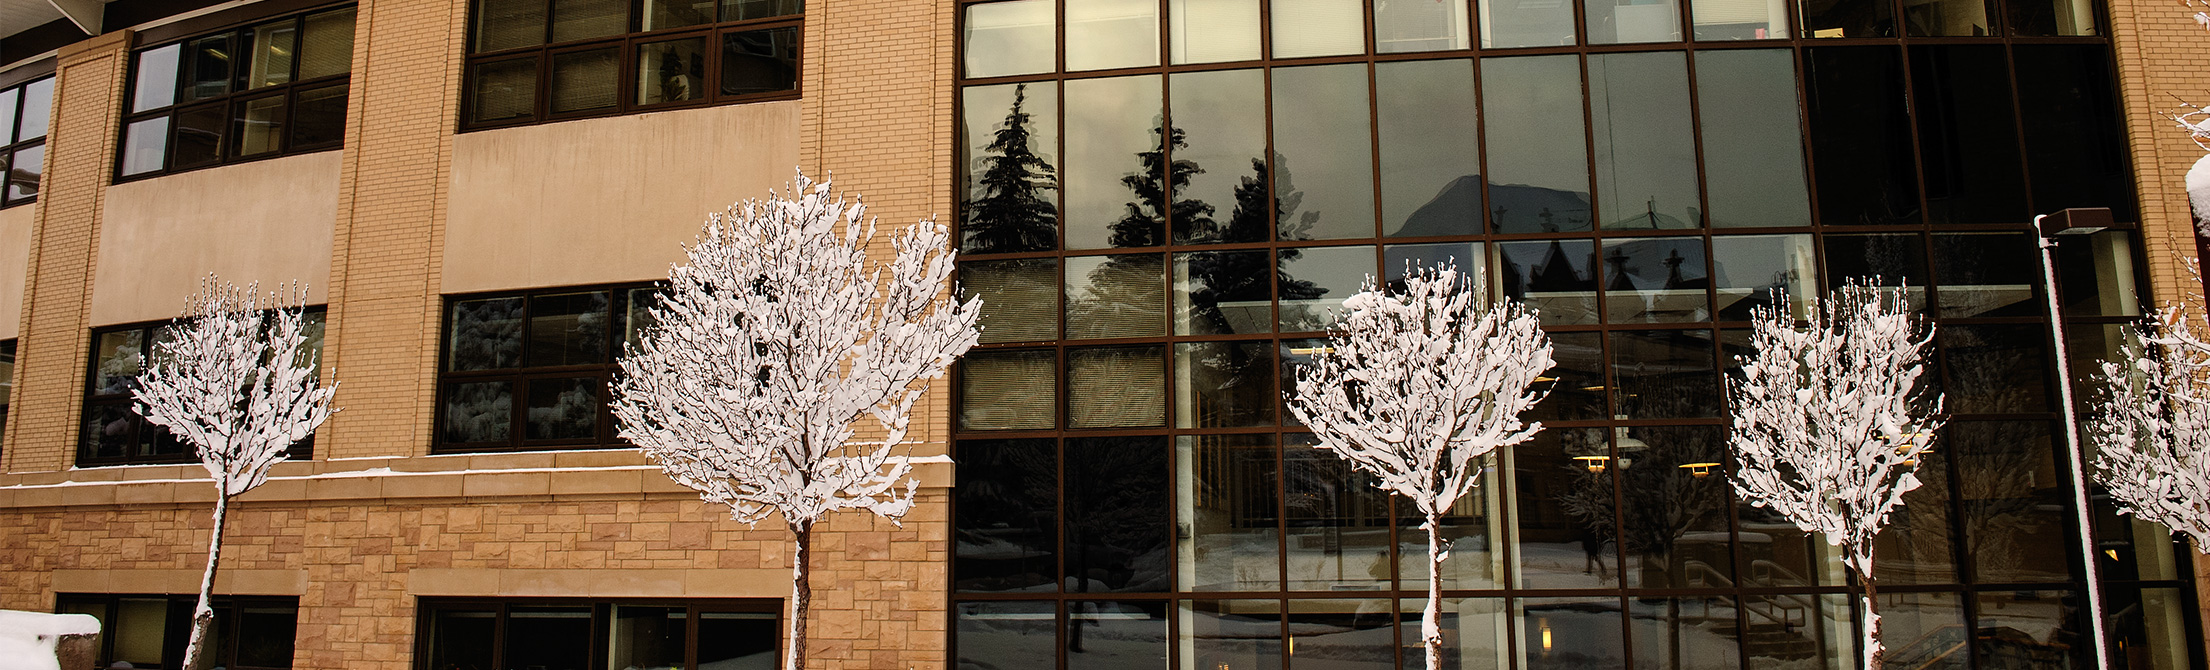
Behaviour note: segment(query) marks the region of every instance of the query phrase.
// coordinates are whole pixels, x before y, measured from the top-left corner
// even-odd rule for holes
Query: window
[[[55,78],[49,75],[0,90],[0,169],[7,173],[5,185],[0,187],[0,208],[33,202],[38,194],[45,152],[45,140],[50,120]]]
[[[470,600],[424,598],[418,619],[417,667],[438,670],[493,668],[688,670],[698,668],[737,670],[770,670],[778,666],[780,600],[570,600],[546,599]]]
[[[156,344],[167,337],[169,322],[98,329],[93,334],[85,404],[81,419],[78,467],[193,462],[196,458],[188,446],[160,426],[149,423],[135,411],[132,393],[138,386],[138,377],[155,354]],[[325,315],[322,307],[309,307],[304,317],[309,347],[316,352],[319,366]],[[313,436],[290,447],[290,459],[312,459]],[[12,341],[5,351],[12,362]]]
[[[642,286],[550,289],[524,293],[452,298],[447,303],[441,368],[437,450],[442,452],[515,450],[614,446],[618,444],[605,396],[616,353],[638,336],[657,287]]]
[[[461,128],[465,129],[518,125],[575,118],[791,97],[797,90],[803,0],[475,0],[472,14]]]
[[[95,667],[181,668],[196,600],[196,595],[140,595],[60,594],[55,611],[68,614],[88,614],[101,621],[100,649]],[[269,670],[291,668],[297,627],[297,599],[288,597],[218,597],[213,601],[214,625],[211,635],[213,665],[238,670]]]
[[[13,372],[14,372],[18,339],[0,340],[0,430],[4,430],[12,400]]]
[[[356,9],[345,7],[314,11],[210,35],[204,35],[141,49],[135,55],[117,171],[120,180],[249,160],[339,148],[343,142]]]

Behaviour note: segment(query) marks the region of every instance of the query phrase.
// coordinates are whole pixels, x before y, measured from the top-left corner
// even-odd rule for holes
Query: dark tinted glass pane
[[[963,358],[960,365],[961,402],[959,425],[964,430],[1047,430],[1056,427],[1057,387],[1057,367],[1055,353],[1048,351],[977,351]]]
[[[183,88],[179,102],[191,102],[225,94],[230,91],[231,67],[235,57],[233,53],[229,35],[225,34],[185,42]]]
[[[799,53],[801,46],[800,35],[797,28],[779,28],[767,30],[739,32],[723,35],[720,91],[724,95],[734,95],[793,90],[797,87]]]
[[[1390,495],[1379,489],[1374,477],[1333,453],[1320,448],[1312,434],[1285,435],[1282,453],[1283,492],[1289,590],[1386,590],[1390,585],[1389,533],[1391,524]],[[1446,588],[1496,588],[1485,580],[1462,584],[1455,563],[1486,567],[1485,537],[1475,537],[1454,551],[1445,566]],[[1419,565],[1418,583],[1425,584],[1425,535],[1424,520],[1401,528],[1408,570],[1414,564]],[[1479,528],[1447,527],[1445,539],[1465,539],[1462,532]]]
[[[1932,237],[1941,316],[1947,317],[2037,317],[2045,314],[2047,305],[2036,299],[2041,282],[2039,251],[2032,236],[2026,233],[1939,233]]]
[[[136,423],[135,415],[127,405],[98,405],[85,407],[81,435],[80,458],[105,459],[121,458],[133,455],[136,437],[134,430]]]
[[[1706,270],[1703,240],[1699,237],[1675,237],[1671,238],[1610,239],[1604,242],[1605,293],[1609,323],[1671,323],[1709,320],[1709,303],[1706,291],[1711,284]]]
[[[2125,661],[2129,667],[2147,670],[2178,670],[2189,667],[2192,635],[2184,614],[2192,605],[2181,588],[2165,587],[2140,588],[2124,587],[2106,587],[2104,605],[2114,645],[2128,652]]]
[[[1480,0],[1482,31],[1481,48],[1502,48],[1574,45],[1576,32],[1573,6],[1569,3],[1531,3],[1512,0]]]
[[[1698,99],[1710,226],[1720,227],[1806,226],[1811,223],[1805,177],[1800,112],[1792,53],[1785,50],[1700,51],[1696,56]]]
[[[1051,601],[1037,602],[963,602],[955,605],[953,631],[957,649],[955,664],[960,670],[1037,669],[1056,667],[1057,645],[1055,630],[1056,603]]]
[[[771,670],[779,666],[778,650],[781,632],[777,614],[765,612],[701,612],[698,619],[697,661],[700,667],[733,670]]]
[[[1045,258],[962,263],[959,284],[962,298],[978,297],[982,298],[980,342],[987,343],[1048,341],[1058,339],[1058,259]]]
[[[1057,91],[1054,83],[1024,84],[963,88],[963,98],[967,199],[963,204],[965,218],[960,225],[963,253],[996,253],[1049,250],[1057,247],[1058,230],[1056,157],[1059,151]]]
[[[986,77],[1047,72],[1054,70],[1055,6],[1050,0],[1016,0],[969,5],[965,9],[965,74],[969,77]]]
[[[1951,503],[1954,498],[1948,472],[1952,458],[1947,444],[1937,441],[1933,449],[1923,452],[1915,472],[1922,486],[1904,495],[1901,505],[1892,509],[1889,524],[1875,539],[1875,576],[1879,584],[1934,584],[1954,582],[1958,579],[1955,564]],[[1883,639],[1889,634],[1883,619]]]
[[[1273,425],[1276,404],[1274,345],[1262,342],[1215,342],[1181,343],[1175,345],[1176,427],[1193,428],[1243,427]]]
[[[635,77],[636,83],[635,104],[643,105],[701,99],[707,96],[705,76],[706,58],[704,37],[642,44],[637,47]]]
[[[1705,41],[1784,39],[1791,36],[1787,6],[1784,2],[1708,0],[1690,3],[1694,26],[1694,40]]]
[[[721,0],[721,20],[726,21],[756,19],[803,13],[804,7],[804,0]]]
[[[599,407],[603,404],[599,399],[600,380],[594,376],[584,378],[538,379],[528,381],[528,414],[526,420],[526,438],[533,440],[588,439],[596,436],[596,422]]]
[[[643,29],[648,31],[716,22],[716,2],[712,0],[644,0],[645,8],[643,12],[644,22]]]
[[[614,48],[555,54],[552,58],[550,111],[557,113],[609,108],[618,102],[619,57]]]
[[[1817,294],[1816,260],[1811,237],[1807,235],[1716,236],[1711,242],[1719,304],[1716,310],[1720,321],[1746,321],[1752,319],[1755,309],[1779,307],[1800,318],[1808,317],[1808,300]]]
[[[1395,667],[1395,615],[1391,601],[1382,599],[1313,599],[1300,601],[1290,611],[1288,622],[1296,646],[1292,666],[1298,668],[1319,666],[1318,659],[1325,659],[1326,667],[1347,670],[1389,670]]]
[[[1282,620],[1280,600],[1196,600],[1182,602],[1182,627],[1184,663],[1200,668],[1231,668],[1237,670],[1280,670],[1282,666]]]
[[[166,154],[170,116],[162,116],[130,123],[126,128],[120,173],[125,176],[145,173],[161,169]]]
[[[1177,489],[1175,517],[1189,530],[1177,533],[1178,557],[1182,572],[1179,589],[1197,591],[1271,591],[1280,588],[1280,504],[1278,451],[1271,435],[1179,436],[1175,449],[1179,481],[1191,482]]]
[[[94,349],[95,365],[93,375],[92,394],[99,395],[125,394],[136,388],[138,376],[144,368],[143,347],[144,330],[138,329],[101,333],[95,341]]]
[[[1068,670],[1120,670],[1128,668],[1167,668],[1169,636],[1167,612],[1168,603],[1162,601],[1140,602],[1078,601],[1069,603],[1066,649]]]
[[[1072,428],[1136,427],[1165,426],[1165,364],[1163,346],[1070,349],[1067,360],[1067,400],[1068,426]]]
[[[1683,330],[1614,332],[1611,336],[1612,369],[1616,386],[1613,397],[1618,414],[1635,419],[1687,418],[1716,416],[1720,405],[1720,387],[1713,361],[1712,331],[1693,329]]]
[[[1549,395],[1526,416],[1530,419],[1539,420],[1566,419],[1601,419],[1608,415],[1605,391],[1602,337],[1601,333],[1549,333],[1555,366],[1543,374],[1537,388],[1547,388]]]
[[[281,149],[281,140],[285,131],[285,98],[279,95],[236,103],[234,128],[234,151],[236,156],[250,156],[275,152]]]
[[[2018,325],[1947,325],[1938,332],[1943,358],[1947,361],[1949,384],[1945,410],[1955,413],[2008,413],[2049,411],[2050,407],[2044,386],[2048,332],[2045,327]]]
[[[1806,34],[1815,38],[1836,37],[1889,37],[1895,34],[1893,4],[1884,0],[1798,0],[1798,12]]]
[[[2072,517],[2066,472],[2057,456],[2062,448],[2052,443],[2050,424],[2038,421],[1957,422],[1945,432],[1946,444],[1955,448],[1963,510],[1962,527],[1977,579],[1982,582],[2027,582],[2071,580],[2069,550],[2078,546],[2069,528]]]
[[[333,144],[343,141],[348,94],[346,85],[296,91],[291,121],[293,147],[300,148]]]
[[[352,59],[356,9],[348,8],[308,16],[304,18],[304,31],[300,39],[299,80],[305,80],[349,72]]]
[[[658,668],[681,667],[684,663],[687,620],[687,610],[682,607],[653,607],[614,605],[611,610],[607,651],[609,667],[632,668]]]
[[[1926,265],[1925,242],[1916,234],[1896,235],[1826,235],[1821,241],[1824,248],[1826,277],[1829,288],[1839,287],[1852,279],[1884,286],[1908,285],[1907,295],[1914,309],[1923,309],[1929,280]]]
[[[2011,29],[2015,36],[2080,36],[2097,34],[2095,4],[2073,0],[2023,0],[2005,3],[2009,10]]]
[[[237,609],[239,619],[236,664],[243,666],[289,667],[292,663],[297,622],[297,610],[293,607],[263,607],[245,606]]]
[[[1933,1],[1905,3],[1903,16],[1906,32],[1911,36],[1989,36],[1994,34],[1991,17],[1994,13],[1994,3],[1987,0],[1931,0]]]
[[[1929,219],[1936,223],[2013,223],[2027,220],[2023,175],[2018,161],[2018,139],[2012,113],[2012,95],[2002,46],[1916,46],[1911,53],[1922,166],[1924,164]]]
[[[8,182],[7,199],[13,201],[35,197],[40,189],[45,145],[41,144],[17,150],[7,165]]]
[[[1963,648],[1973,644],[1973,633],[1964,626],[1964,606],[1958,593],[1899,593],[1883,591],[1879,595],[1878,611],[1881,617],[1881,637],[1884,642],[1884,664],[1931,670],[1963,670],[1970,667],[1970,658]]]
[[[2107,230],[2094,234],[2063,239],[2055,250],[2056,269],[2061,282],[2059,293],[2064,302],[2065,314],[2079,316],[2138,316],[2141,312],[2141,299],[2133,252],[2134,242],[2131,231]]]
[[[250,40],[250,59],[245,79],[245,89],[252,89],[291,82],[297,46],[297,23],[291,19],[254,27],[248,33]]]
[[[530,331],[528,366],[555,366],[600,363],[607,362],[607,345],[610,293],[601,291],[581,293],[533,296],[529,299]]]
[[[1467,26],[1467,0],[1445,0],[1431,3],[1377,3],[1374,7],[1374,30],[1375,48],[1378,53],[1399,53],[1466,49],[1470,47]]]
[[[1696,161],[1684,55],[1677,53],[1591,55],[1588,65],[1600,219],[1607,229],[1693,228],[1702,225],[1696,175]],[[1626,5],[1639,8],[1655,5]]]
[[[1677,3],[1668,1],[1645,4],[1631,0],[1593,0],[1585,4],[1588,35],[1590,44],[1609,44],[1680,41],[1681,37],[1679,22],[1680,9]]]
[[[23,104],[16,138],[18,142],[44,136],[48,130],[54,93],[55,78],[49,77],[26,84],[23,89]]]
[[[1475,96],[1470,62],[1463,60],[1382,63],[1376,65],[1376,103],[1380,150],[1382,229],[1386,235],[1407,237],[1479,234],[1483,212]]]
[[[1694,588],[1726,585],[1732,578],[1733,553],[1729,538],[1729,487],[1726,476],[1727,430],[1724,426],[1630,427],[1617,442],[1623,465],[1620,475],[1628,586],[1648,588]],[[1698,603],[1720,608],[1721,603]]]
[[[1515,510],[1515,574],[1520,588],[1611,588],[1619,583],[1616,522],[1612,459],[1604,428],[1551,428],[1507,451]]]
[[[183,48],[183,44],[172,44],[167,46],[145,51],[139,53],[133,82],[131,111],[136,112],[165,107],[175,102],[180,54]]]
[[[539,45],[543,43],[545,36],[545,0],[478,0],[472,15],[474,20],[472,34],[473,52],[484,52]]]
[[[1265,157],[1266,141],[1263,123],[1255,123],[1251,112],[1264,106],[1264,77],[1259,69],[1177,74],[1171,78],[1172,118],[1177,143],[1174,147],[1173,224],[1177,243],[1260,242],[1271,239]],[[1138,239],[1149,217],[1125,218],[1115,227],[1115,239]]]
[[[562,42],[615,35],[627,32],[630,3],[626,0],[553,0],[551,28],[553,42]]]
[[[1484,133],[1491,184],[1488,207],[1491,223],[1499,232],[1516,233],[1588,230],[1590,218],[1589,183],[1579,64],[1574,56],[1542,56],[1490,59],[1482,61],[1483,97],[1487,104]]]
[[[1160,80],[1157,75],[1069,81],[1065,83],[1065,243],[1069,249],[1093,249],[1114,246],[1150,246],[1164,243],[1164,156],[1160,142],[1163,102]],[[1189,171],[1177,166],[1176,186],[1188,186]]]
[[[220,160],[225,129],[229,124],[227,111],[221,103],[183,111],[176,114],[175,125],[170,157],[171,168],[181,168],[207,164]]]
[[[515,367],[520,363],[523,298],[493,298],[488,299],[460,301],[453,303],[447,326],[446,370],[451,371],[479,370]]]
[[[1164,257],[1155,253],[1066,258],[1066,335],[1069,339],[1155,336],[1164,334],[1166,303]]]
[[[430,639],[428,645],[429,667],[441,670],[461,668],[493,668],[493,644],[496,638],[496,611],[436,610],[431,615]]]
[[[1408,274],[1447,265],[1455,267],[1470,279],[1484,282],[1484,291],[1491,295],[1495,293],[1493,281],[1488,278],[1486,270],[1488,262],[1483,243],[1458,242],[1454,243],[1401,244],[1385,246],[1381,272],[1377,277],[1390,291],[1401,290]]]
[[[115,661],[160,668],[171,606],[167,599],[121,598],[117,604],[117,615],[113,631],[113,656]],[[190,617],[187,611],[180,619]]]
[[[1282,240],[1361,238],[1374,236],[1373,154],[1366,68],[1360,64],[1274,69],[1272,82],[1274,148],[1273,185],[1278,233]]]
[[[955,543],[952,570],[956,590],[968,592],[1002,592],[1052,590],[1057,574],[1057,445],[1054,439],[967,441],[957,444]]]
[[[1828,225],[1917,223],[1919,206],[1903,74],[1897,49],[1886,47],[1825,47],[1808,50],[1805,63],[1810,126],[1821,222]]]
[[[1174,255],[1174,321],[1176,334],[1222,334],[1271,332],[1272,322],[1272,292],[1269,254],[1266,250],[1179,253]]]
[[[1096,70],[1157,65],[1159,56],[1158,2],[1154,0],[1089,0],[1064,5],[1066,69],[1070,71]]]
[[[1491,597],[1451,598],[1445,597],[1439,609],[1438,627],[1446,640],[1441,655],[1444,668],[1464,670],[1486,670],[1497,668],[1507,643],[1507,629],[1503,620],[1504,600]],[[1397,607],[1399,613],[1398,641],[1402,670],[1425,670],[1424,645],[1420,637],[1425,598],[1401,600]]]
[[[1138,592],[1161,591],[1170,587],[1167,541],[1172,532],[1167,505],[1171,497],[1167,448],[1164,437],[1068,438],[1064,452],[1064,486],[1065,590],[1072,592]]]
[[[2071,207],[2109,207],[2118,221],[2136,221],[2115,81],[2111,77],[2107,47],[2098,45],[2022,45],[2014,50],[2014,62],[2020,76],[2018,92],[2032,189],[2034,211],[2044,213]]]
[[[506,622],[503,659],[506,667],[554,670],[587,670],[592,667],[590,663],[592,620],[591,607],[517,607],[509,607]]]
[[[512,426],[512,382],[495,382],[449,384],[443,411],[443,441],[457,443],[500,442],[510,438]]]
[[[1736,613],[1735,598],[1728,596],[1689,596],[1685,597],[1630,597],[1628,603],[1633,651],[1637,660],[1651,659],[1658,661],[1642,667],[1660,667],[1669,670],[1733,670],[1740,667],[1741,640],[1733,623]],[[1794,626],[1784,624],[1776,627],[1784,631],[1792,630]]]
[[[1579,596],[1571,597],[1519,599],[1513,602],[1519,621],[1520,649],[1525,650],[1527,661],[1523,667],[1529,670],[1572,670],[1625,667],[1626,644],[1623,639],[1619,598],[1607,596]]]
[[[1285,249],[1279,252],[1277,290],[1280,299],[1279,326],[1283,332],[1318,331],[1331,327],[1340,311],[1343,300],[1361,291],[1363,285],[1375,271],[1375,248],[1370,246]]]
[[[534,114],[536,97],[537,63],[535,57],[474,64],[468,84],[471,90],[469,95],[470,117],[476,123],[529,117]]]
[[[1595,243],[1584,240],[1530,242],[1504,242],[1496,244],[1498,273],[1503,295],[1519,301],[1536,310],[1545,325],[1597,323],[1599,319],[1596,303]]]
[[[2080,619],[2086,601],[2073,591],[2006,591],[1975,593],[1976,656],[1981,659],[1979,668],[2004,670],[2090,668],[2097,666],[2089,657],[2094,644]],[[2127,654],[2160,653],[2154,649],[2140,649]],[[2121,660],[2113,657],[2111,665],[2118,665]],[[2132,667],[2147,667],[2145,663]]]

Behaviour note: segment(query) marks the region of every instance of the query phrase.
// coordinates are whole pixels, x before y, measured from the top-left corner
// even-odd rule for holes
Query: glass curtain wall
[[[1803,314],[1812,295],[1852,278],[1902,286],[1940,332],[1931,374],[1954,414],[1878,549],[1889,661],[1928,668],[2078,667],[2085,660],[2084,593],[2030,216],[2070,206],[2102,206],[2135,220],[2107,46],[2085,4],[1724,1],[1518,3],[1507,0],[1063,0],[962,2],[958,137],[962,293],[984,298],[982,342],[956,373],[952,651],[957,667],[1388,668],[1420,665],[1418,626],[1429,562],[1420,520],[1314,441],[1281,405],[1347,295],[1400,280],[1410,264],[1453,263],[1484,278],[1487,291],[1535,306],[1558,349],[1539,438],[1491,457],[1482,485],[1445,518],[1443,629],[1451,668],[1843,668],[1854,664],[1854,589],[1831,546],[1730,492],[1724,385],[1760,308]],[[2114,639],[2127,668],[2189,668],[2185,556],[2157,529],[2096,510]],[[2076,372],[2107,351],[2142,304],[2134,237],[2119,230],[2063,243],[2058,264]]]

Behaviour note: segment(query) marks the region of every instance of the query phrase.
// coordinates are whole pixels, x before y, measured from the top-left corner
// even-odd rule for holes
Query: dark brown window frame
[[[482,52],[476,52],[476,34],[471,21],[468,52],[462,67],[462,98],[458,132],[534,125],[571,120],[777,100],[794,100],[803,96],[803,76],[797,76],[789,90],[726,95],[720,92],[722,41],[735,34],[781,28],[795,28],[799,41],[796,69],[803,73],[804,13],[773,17],[727,21],[640,32],[644,0],[629,0],[628,33],[561,42],[551,42],[553,25],[549,4],[544,12],[544,40],[537,45]],[[705,97],[693,100],[641,104],[634,102],[639,45],[694,38],[705,39]],[[559,55],[612,48],[617,52],[616,100],[614,106],[560,113],[551,110],[552,61]],[[513,62],[534,63],[533,106],[527,116],[487,121],[475,121],[475,73],[480,66]],[[471,20],[480,11],[480,0],[470,3]]]
[[[110,667],[104,664],[113,660],[116,636],[112,634],[117,623],[119,603],[127,599],[168,600],[172,612],[181,608],[188,616],[165,620],[164,643],[164,661],[171,650],[180,655],[176,662],[181,663],[184,636],[190,627],[189,613],[197,598],[194,594],[90,593],[61,593],[56,595],[55,610],[60,613],[72,613],[71,605],[87,605],[104,608],[98,655],[99,667]],[[218,626],[214,630],[228,633],[224,638],[215,640],[214,663],[239,670],[288,670],[291,666],[258,666],[238,665],[235,660],[240,637],[236,610],[246,607],[280,607],[292,609],[296,623],[299,607],[298,598],[285,596],[244,596],[218,595],[211,604],[218,617],[227,616],[232,625],[228,627]],[[298,635],[295,622],[293,636],[296,654]]]
[[[591,659],[584,667],[603,668],[606,654],[605,642],[610,633],[609,619],[611,606],[680,607],[686,608],[685,669],[697,668],[698,626],[702,614],[724,613],[768,614],[774,617],[774,631],[784,631],[786,606],[781,598],[660,598],[638,597],[616,598],[552,597],[425,597],[417,600],[414,662],[419,667],[429,667],[437,611],[495,610],[494,634],[490,643],[494,656],[494,667],[503,667],[505,625],[510,607],[590,607],[592,611]],[[785,644],[782,634],[775,635],[776,659],[780,660]]]
[[[152,424],[132,410],[127,418],[131,449],[142,443],[141,432],[150,429],[162,432],[153,438],[157,444],[173,444],[176,451],[171,453],[135,454],[106,458],[93,456],[89,435],[82,430],[95,409],[119,407],[129,409],[135,405],[131,392],[113,393],[97,393],[100,360],[99,349],[101,337],[109,334],[136,331],[140,333],[139,354],[143,373],[143,363],[150,360],[158,331],[171,325],[172,321],[165,320],[94,328],[89,333],[84,392],[77,428],[75,459],[75,467],[94,467],[126,465],[198,463],[191,446],[180,443],[164,429]],[[310,435],[289,448],[288,460],[312,460],[314,453],[314,436]],[[306,306],[306,313],[319,317],[326,314],[324,305]],[[6,410],[0,407],[0,420],[4,420]]]
[[[26,180],[30,193],[19,197],[15,195],[18,172],[14,169],[14,156],[20,152],[33,149],[41,149],[39,155],[43,164],[46,137],[50,134],[53,115],[52,100],[56,78],[49,65],[45,73],[33,76],[0,92],[14,91],[14,109],[9,111],[10,127],[6,128],[6,137],[14,138],[13,142],[0,146],[0,166],[5,166],[7,176],[0,183],[0,209],[36,202],[44,165],[36,166]],[[42,84],[47,92],[48,130],[35,137],[26,138],[16,137],[22,122],[22,111],[32,89]]]
[[[341,112],[339,138],[306,144],[294,143],[300,127],[292,122],[302,93],[323,91],[333,87],[344,88],[346,105],[350,107],[350,64],[344,73],[301,80],[297,78],[302,61],[294,51],[289,82],[248,89],[242,87],[250,69],[234,63],[225,94],[136,112],[130,111],[136,103],[135,86],[144,54],[174,45],[180,49],[176,89],[179,93],[187,86],[183,47],[204,38],[227,36],[231,41],[233,57],[246,64],[254,29],[285,21],[294,22],[295,35],[304,35],[305,18],[338,11],[358,10],[352,2],[342,2],[246,21],[222,29],[144,43],[132,48],[125,86],[129,89],[122,106],[124,113],[118,128],[111,183],[117,184],[215,167],[343,148],[343,124],[348,115]],[[241,156],[236,145],[243,105],[274,97],[284,98],[282,110],[285,125],[276,149]],[[224,131],[218,140],[217,159],[186,165],[176,165],[174,152],[179,132],[177,117],[215,109],[222,113]],[[164,117],[169,119],[163,132],[161,166],[141,172],[125,174],[131,128],[137,123]],[[354,29],[358,39],[358,16],[356,12]]]
[[[612,377],[619,369],[617,361],[626,340],[623,336],[630,291],[659,288],[659,282],[630,282],[620,283],[447,295],[440,312],[436,404],[431,453],[521,452],[574,449],[624,448],[631,445],[620,439],[608,401]],[[603,363],[528,367],[530,297],[608,292],[607,349]],[[522,299],[523,307],[517,318],[521,342],[515,367],[461,371],[450,370],[452,319],[455,306],[468,301],[505,298]],[[600,379],[598,411],[593,438],[546,439],[532,440],[527,437],[528,406],[527,383],[532,380],[574,378],[592,376]],[[447,400],[456,385],[483,382],[510,382],[509,392],[511,421],[507,439],[500,442],[448,442],[445,438]]]

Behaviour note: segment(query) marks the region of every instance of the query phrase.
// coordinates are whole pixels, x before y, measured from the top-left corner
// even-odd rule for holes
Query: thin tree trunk
[[[1880,630],[1875,581],[1868,568],[1859,575],[1865,586],[1865,593],[1862,599],[1865,612],[1865,632],[1861,643],[1864,662],[1866,670],[1881,670],[1883,666],[1883,647],[1880,641]]]
[[[793,590],[786,658],[786,670],[804,670],[806,658],[807,620],[810,599],[810,587],[808,567],[810,556],[810,523],[804,525],[793,523],[788,526],[794,534],[793,579]]]
[[[182,667],[186,670],[196,670],[209,666],[209,646],[207,638],[212,626],[213,614],[211,603],[213,586],[216,578],[223,536],[225,529],[229,495],[219,489],[215,508],[207,561],[192,621],[189,638]]]
[[[1421,628],[1428,670],[1443,670],[1442,647],[1443,641],[1439,625],[1441,581],[1441,571],[1445,556],[1441,549],[1439,518],[1439,513],[1428,513],[1427,518],[1429,567],[1427,600],[1423,612],[1423,619]]]

